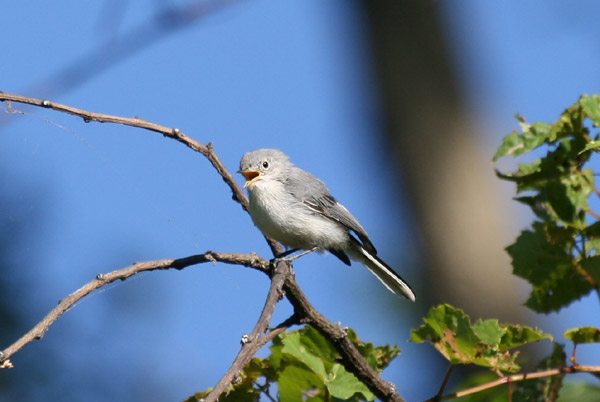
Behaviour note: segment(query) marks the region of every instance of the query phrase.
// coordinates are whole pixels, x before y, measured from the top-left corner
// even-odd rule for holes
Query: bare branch
[[[355,345],[350,341],[341,327],[330,322],[309,303],[292,275],[287,275],[283,287],[287,298],[295,308],[295,315],[300,320],[313,326],[332,343],[341,356],[344,367],[355,375],[381,400],[399,402],[404,401],[396,392],[394,385],[384,381],[359,353]],[[233,192],[233,198],[247,211],[248,201],[243,192],[214,152],[211,143],[204,145],[183,134],[179,129],[159,125],[136,117],[132,118],[96,113],[44,100],[5,93],[0,91],[0,101],[16,102],[43,107],[83,118],[85,122],[95,121],[127,125],[157,132],[175,140],[204,155],[210,162]],[[88,291],[75,300],[79,299],[100,286],[93,281],[65,299],[43,320],[27,334],[4,351],[5,355],[0,355],[0,364],[33,339],[39,339],[51,324],[75,302],[69,304],[60,312],[61,305],[72,297],[82,291]],[[228,259],[220,255],[218,259],[213,252],[210,256],[206,254],[179,260],[162,260],[168,265],[161,268],[153,266],[142,270],[149,270],[175,268],[180,269],[188,265],[215,260],[235,264],[240,264],[238,259],[231,257],[236,254],[230,254]],[[258,269],[267,274],[266,261],[252,253],[252,258],[241,264]],[[279,255],[283,251],[279,243],[270,238],[266,239],[274,255]],[[95,281],[106,280],[105,276]],[[200,261],[194,261],[195,257],[200,257]],[[92,286],[92,290],[87,290],[87,286]],[[51,320],[48,324],[44,323],[47,319]],[[124,279],[118,277],[111,280]]]
[[[230,264],[241,265],[259,270],[265,273],[268,272],[269,262],[254,254],[219,253],[208,250],[206,253],[178,259],[168,259],[140,262],[106,274],[98,274],[96,278],[60,301],[57,306],[53,309],[36,325],[28,332],[0,353],[0,366],[23,347],[34,340],[42,338],[44,334],[56,320],[76,303],[91,292],[117,280],[124,280],[140,272],[157,270],[176,269],[180,270],[188,266],[208,262],[222,262]]]
[[[10,94],[0,91],[0,101],[22,103],[51,109],[60,112],[80,117],[86,122],[94,122],[121,124],[128,126],[140,128],[158,133],[175,140],[200,153],[206,157],[232,191],[234,200],[241,204],[242,208],[247,211],[248,205],[248,201],[242,190],[224,165],[213,150],[212,142],[205,145],[193,139],[186,135],[177,128],[173,128],[164,126],[135,117],[131,118],[106,114],[96,113],[73,107],[45,100],[21,96],[21,95]],[[272,239],[266,238],[267,241],[274,255],[278,255],[283,251],[280,245]]]
[[[240,372],[251,359],[258,350],[274,336],[282,331],[287,327],[282,327],[277,331],[271,331],[271,336],[262,337],[262,335],[267,329],[276,305],[283,298],[283,293],[282,288],[287,277],[291,275],[291,266],[285,262],[279,262],[274,269],[269,290],[266,301],[260,316],[252,332],[248,336],[244,336],[242,342],[242,347],[235,359],[230,368],[204,400],[206,402],[216,402],[220,396],[234,381],[238,376]],[[263,338],[268,338],[268,340],[263,341]]]

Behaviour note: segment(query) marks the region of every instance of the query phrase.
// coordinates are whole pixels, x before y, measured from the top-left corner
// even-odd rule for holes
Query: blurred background
[[[520,113],[530,121],[553,121],[582,94],[600,92],[600,3],[593,2],[371,1],[138,1],[108,0],[95,2],[7,2],[2,9],[4,38],[0,60],[0,90],[58,102],[95,112],[137,117],[178,129],[202,143],[212,142],[220,158],[233,173],[245,151],[266,147],[281,148],[297,165],[325,180],[331,191],[364,225],[383,259],[398,270],[418,294],[415,305],[390,293],[359,264],[349,268],[331,256],[310,255],[295,262],[296,278],[316,308],[331,320],[354,328],[362,339],[379,344],[397,344],[404,352],[382,373],[408,401],[427,399],[436,393],[447,366],[430,346],[407,343],[411,328],[416,328],[431,305],[448,301],[476,318],[493,318],[540,327],[560,338],[565,329],[582,325],[600,325],[597,299],[586,298],[556,315],[536,316],[523,307],[529,285],[511,275],[510,261],[503,250],[533,218],[513,200],[514,186],[498,181],[489,162],[502,137],[517,127],[513,114]],[[142,129],[92,123],[39,108],[2,104],[0,108],[0,350],[6,347],[37,323],[58,301],[101,273],[121,268],[136,261],[182,257],[210,250],[270,255],[265,241],[205,159],[178,143]],[[238,352],[240,337],[252,329],[265,298],[269,280],[257,271],[233,266],[205,264],[183,270],[147,273],[107,287],[80,302],[53,325],[42,340],[28,345],[11,359],[16,368],[0,372],[0,401],[91,401],[124,400],[179,401],[216,383]],[[577,355],[581,364],[598,364],[600,353],[591,348]],[[273,326],[290,316],[292,308],[284,301],[277,307]],[[515,161],[501,161],[497,167],[510,170]]]

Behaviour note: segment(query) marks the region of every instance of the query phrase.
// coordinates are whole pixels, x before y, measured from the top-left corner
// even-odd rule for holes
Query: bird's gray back
[[[375,249],[364,229],[348,210],[333,197],[324,183],[313,175],[297,167],[292,165],[290,169],[290,173],[284,183],[286,190],[290,192],[295,198],[302,202],[309,208],[320,215],[337,222],[347,230],[355,232],[363,244],[366,249],[373,253],[377,253]]]

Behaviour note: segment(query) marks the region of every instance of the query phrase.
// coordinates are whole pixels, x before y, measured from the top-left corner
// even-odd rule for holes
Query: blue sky
[[[150,29],[116,62],[108,64],[119,40],[152,21],[160,6],[183,6],[183,1],[8,3],[3,6],[5,40],[0,65],[0,90],[51,100],[97,112],[139,117],[178,129],[202,143],[213,142],[217,153],[231,171],[236,171],[242,154],[254,148],[273,147],[285,150],[296,164],[320,177],[367,229],[381,256],[389,261],[403,261],[403,276],[418,283],[418,273],[410,271],[413,243],[409,214],[396,187],[391,187],[389,162],[379,157],[377,139],[381,123],[359,9],[348,1],[236,2],[180,30]],[[0,113],[0,176],[4,185],[2,197],[11,199],[1,217],[16,229],[12,260],[19,271],[6,280],[15,286],[14,303],[31,317],[19,333],[5,335],[12,339],[27,330],[61,299],[97,275],[143,260],[183,257],[208,250],[270,254],[264,241],[240,207],[231,201],[229,190],[202,156],[153,132],[107,124],[83,124],[80,120],[45,110],[12,105],[30,115]],[[215,384],[237,353],[240,336],[252,329],[269,286],[266,277],[254,271],[230,266],[208,264],[178,272],[147,273],[107,288],[82,301],[58,321],[43,338],[13,357],[17,368],[1,375],[25,377],[43,355],[56,375],[48,384],[37,384],[28,391],[29,399],[46,397],[58,387],[73,398],[179,400]],[[562,3],[457,1],[440,3],[456,70],[477,124],[481,127],[480,152],[491,156],[501,137],[517,126],[512,117],[517,111],[534,120],[553,120],[582,93],[599,92],[600,34],[595,21],[600,5],[590,1],[571,7]],[[357,263],[349,269],[332,256],[310,255],[295,264],[298,281],[316,307],[330,319],[355,328],[362,339],[378,343],[397,343],[405,351],[384,373],[409,400],[429,398],[436,388],[423,375],[406,375],[430,368],[427,346],[408,344],[409,329],[419,325],[420,318],[410,311],[414,306],[389,294]],[[55,87],[59,72],[98,51],[103,56],[86,67],[86,78],[65,90]],[[564,316],[565,325],[575,326],[598,302],[584,301]],[[292,314],[286,303],[279,303],[274,319],[274,325]],[[390,228],[389,221],[405,223]],[[506,187],[508,199],[514,189]],[[423,284],[416,291],[428,292]]]

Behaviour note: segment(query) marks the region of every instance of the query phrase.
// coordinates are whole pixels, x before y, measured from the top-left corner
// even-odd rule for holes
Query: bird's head
[[[276,149],[258,149],[247,153],[243,156],[240,162],[240,170],[237,172],[244,176],[246,181],[243,187],[246,188],[261,180],[268,179],[279,180],[285,176],[285,172],[291,165],[288,156],[281,151]]]

